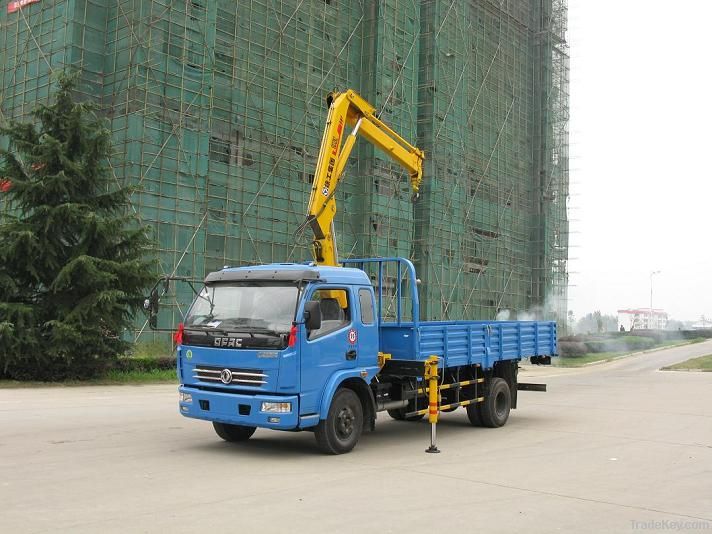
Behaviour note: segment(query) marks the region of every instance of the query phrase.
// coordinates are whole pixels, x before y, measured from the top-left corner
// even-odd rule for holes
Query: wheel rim
[[[336,434],[340,440],[346,440],[354,433],[354,427],[355,413],[351,406],[343,406],[336,417]]]
[[[506,396],[503,392],[499,392],[495,398],[495,411],[498,417],[501,418],[505,416],[507,411],[507,401]]]

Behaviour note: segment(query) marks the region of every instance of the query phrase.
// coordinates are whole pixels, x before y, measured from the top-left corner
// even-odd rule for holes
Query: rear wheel
[[[482,426],[482,421],[479,412],[479,407],[480,403],[473,403],[466,406],[467,415],[470,422],[472,426]]]
[[[213,426],[215,431],[219,437],[228,442],[235,442],[246,441],[256,432],[256,427],[238,425],[226,424],[225,423],[213,422]]]
[[[504,426],[508,418],[511,408],[511,393],[508,384],[504,379],[496,377],[491,379],[488,393],[483,402],[478,404],[479,411],[479,415],[484,426],[492,428]]]
[[[362,432],[364,419],[362,406],[358,395],[352,390],[344,388],[337,391],[333,399],[326,419],[320,421],[315,430],[317,445],[321,451],[330,454],[341,454],[351,451],[358,441]]]

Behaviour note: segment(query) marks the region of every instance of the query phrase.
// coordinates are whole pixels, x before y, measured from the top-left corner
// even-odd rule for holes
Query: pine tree
[[[77,102],[73,96],[77,78],[73,75],[62,74],[53,103],[38,106],[29,123],[11,122],[0,131],[9,141],[9,150],[0,150],[0,179],[6,208],[0,215],[0,375],[13,378],[51,380],[73,377],[87,377],[99,373],[130,345],[122,336],[132,326],[134,314],[143,302],[143,295],[155,275],[154,261],[149,260],[151,243],[145,227],[138,226],[128,212],[130,189],[118,185],[107,166],[110,144],[110,134],[89,104]]]

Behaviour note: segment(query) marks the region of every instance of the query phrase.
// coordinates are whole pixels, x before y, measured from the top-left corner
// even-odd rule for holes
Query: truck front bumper
[[[235,393],[224,393],[204,390],[183,386],[179,386],[179,393],[189,394],[193,399],[189,402],[179,401],[179,411],[184,416],[199,419],[237,425],[288,430],[297,428],[299,421],[299,413],[298,396],[258,395],[250,395]],[[261,412],[263,402],[284,403],[291,403],[291,412]]]

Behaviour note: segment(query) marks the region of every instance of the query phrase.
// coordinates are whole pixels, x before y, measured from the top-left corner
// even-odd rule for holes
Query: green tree
[[[576,321],[574,313],[572,310],[568,310],[567,315],[567,320],[566,324],[567,328],[567,334],[572,334],[575,330]]]
[[[593,317],[596,323],[597,332],[599,333],[603,332],[603,322],[602,315],[599,309],[593,312]]]
[[[38,106],[29,123],[11,122],[0,131],[9,141],[9,150],[0,150],[0,177],[6,209],[0,215],[0,374],[11,378],[48,380],[96,375],[130,346],[121,335],[131,327],[134,315],[143,300],[142,296],[155,274],[154,261],[148,259],[151,243],[145,227],[138,226],[128,212],[129,189],[116,185],[107,166],[111,135],[95,114],[93,105],[77,102],[73,96],[77,76],[63,74],[58,78],[59,86],[52,103]]]
[[[579,334],[586,334],[610,332],[617,331],[618,324],[616,316],[602,314],[599,309],[592,313],[588,313],[577,321],[575,329],[575,332]]]

